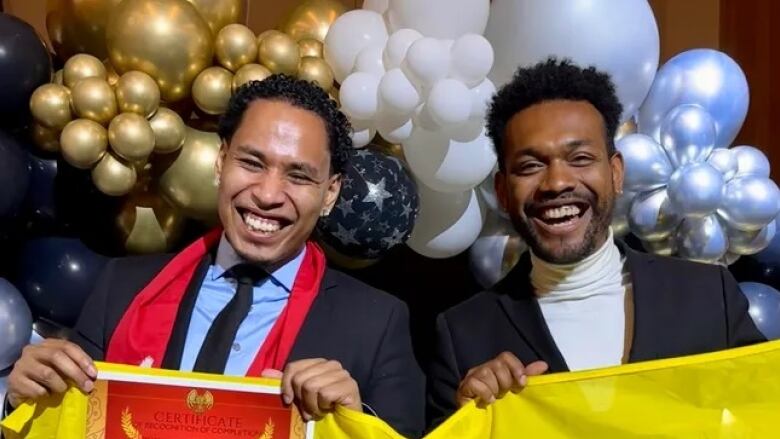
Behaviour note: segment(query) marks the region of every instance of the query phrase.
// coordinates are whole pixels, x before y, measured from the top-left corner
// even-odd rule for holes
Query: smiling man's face
[[[228,144],[223,144],[217,163],[217,174],[220,180],[218,199],[219,216],[228,240],[239,255],[249,261],[273,269],[295,257],[311,234],[320,215],[331,210],[337,199],[340,188],[340,176],[331,174],[329,141],[325,123],[317,114],[283,101],[259,99],[248,105],[239,125]]]
[[[496,175],[496,190],[501,204],[509,214],[515,227],[538,257],[551,263],[572,263],[583,259],[595,251],[607,238],[616,193],[622,188],[623,174],[623,162],[620,153],[609,155],[603,117],[590,103],[583,101],[553,100],[533,105],[515,114],[506,125],[503,148],[504,156],[503,170]]]

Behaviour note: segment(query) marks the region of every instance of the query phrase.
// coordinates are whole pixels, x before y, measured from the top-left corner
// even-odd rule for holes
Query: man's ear
[[[623,187],[625,171],[624,162],[622,155],[619,151],[616,151],[610,159],[610,165],[612,172],[612,181],[614,189],[616,193],[623,193]]]
[[[227,142],[223,140],[220,146],[219,154],[215,163],[215,183],[219,184],[221,178],[223,166],[224,162],[226,158],[229,146]]]
[[[342,179],[341,174],[335,174],[331,176],[330,175],[329,179],[322,212],[322,216],[327,216],[331,211],[334,207],[338,199],[341,187]]]

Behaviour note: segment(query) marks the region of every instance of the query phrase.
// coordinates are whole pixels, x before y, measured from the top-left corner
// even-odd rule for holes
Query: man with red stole
[[[8,380],[8,402],[13,406],[52,392],[63,392],[71,382],[86,392],[93,390],[96,373],[93,360],[218,374],[281,377],[284,403],[296,403],[306,420],[315,419],[340,406],[378,416],[404,435],[417,436],[423,429],[424,380],[412,352],[407,307],[397,299],[328,267],[322,250],[309,239],[319,217],[328,215],[336,202],[351,143],[347,119],[323,90],[310,83],[278,75],[248,84],[236,91],[218,127],[223,142],[216,166],[220,228],[207,234],[176,255],[150,255],[114,259],[108,263],[75,328],[72,341],[50,339],[25,349]]]

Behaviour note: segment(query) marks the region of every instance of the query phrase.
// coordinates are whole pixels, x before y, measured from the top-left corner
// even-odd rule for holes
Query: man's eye
[[[243,158],[245,159],[239,159],[239,162],[248,167],[253,168],[261,168],[264,166],[259,161]]]
[[[516,172],[522,175],[526,175],[534,173],[543,168],[543,164],[539,162],[534,161],[532,162],[527,162],[519,164],[516,168]]]
[[[594,159],[592,156],[585,154],[581,154],[574,157],[573,157],[571,161],[573,164],[582,166],[587,165],[593,163]]]

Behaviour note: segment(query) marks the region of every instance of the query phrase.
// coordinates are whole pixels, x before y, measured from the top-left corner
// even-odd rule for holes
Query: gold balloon
[[[257,37],[257,41],[258,47],[265,38],[270,35],[276,34],[280,34],[281,32],[277,30],[273,29],[269,29],[260,33]]]
[[[323,58],[323,43],[316,39],[310,38],[306,38],[298,41],[298,45],[301,57],[316,57]]]
[[[227,108],[229,100],[231,96],[233,76],[230,71],[222,67],[214,66],[203,70],[196,78],[193,84],[192,96],[195,103],[200,109],[208,114],[215,115],[224,113]]]
[[[504,253],[502,259],[502,273],[508,273],[518,263],[521,256],[527,248],[525,244],[519,236],[509,236],[504,249]]]
[[[107,59],[103,62],[107,72],[107,81],[112,87],[116,85],[119,80],[119,75]]]
[[[119,196],[124,195],[130,192],[136,183],[137,177],[136,169],[130,164],[115,156],[109,152],[105,154],[93,169],[91,174],[93,183],[103,193],[110,196]]]
[[[59,144],[60,133],[58,130],[54,130],[35,123],[32,128],[31,136],[33,141],[42,151],[54,153],[60,151],[60,142]]]
[[[297,71],[300,58],[298,46],[296,42],[289,36],[279,32],[271,33],[260,41],[258,51],[258,60],[273,73],[282,73],[290,75],[295,75]]]
[[[224,67],[234,72],[242,66],[255,61],[257,56],[257,42],[254,32],[246,26],[239,24],[229,24],[221,29],[217,36],[215,44],[215,54],[220,64]]]
[[[106,38],[111,63],[120,74],[133,70],[140,70],[152,76],[157,82],[161,92],[162,99],[168,102],[178,101],[189,95],[193,79],[204,69],[210,65],[213,57],[213,38],[209,27],[192,4],[184,0],[123,0],[116,8],[110,19],[107,29]]]
[[[160,91],[158,86],[152,77],[145,73],[140,71],[131,71],[122,75],[116,85],[116,96],[118,107],[121,112],[129,112],[138,114],[147,118],[151,117],[159,107],[160,101]]]
[[[88,54],[79,54],[68,59],[63,68],[63,80],[65,86],[72,88],[80,81],[85,78],[96,77],[105,80],[107,79],[107,72],[103,63],[97,58]]]
[[[106,129],[101,125],[91,120],[85,119],[77,119],[66,125],[61,134],[60,139],[61,150],[64,159],[71,165],[80,169],[89,169],[105,155],[107,148],[107,138]]]
[[[90,77],[79,81],[71,90],[71,100],[74,111],[78,117],[92,120],[103,125],[108,124],[117,113],[117,104],[114,91],[105,79],[94,77]]]
[[[326,91],[328,91],[332,88],[334,80],[333,72],[327,62],[325,62],[323,58],[309,57],[301,58],[298,74],[298,78],[303,80],[315,82],[320,87]]]
[[[64,69],[60,69],[55,72],[52,77],[52,83],[60,85],[64,85],[63,70]]]
[[[306,0],[296,7],[284,21],[280,29],[297,41],[308,38],[316,39],[323,42],[332,23],[341,15],[347,12],[347,7],[341,2],[337,0]]]
[[[62,129],[66,124],[72,120],[71,104],[70,99],[70,92],[65,86],[54,84],[44,84],[37,88],[30,97],[30,109],[33,116],[38,123],[48,128],[58,130]]]
[[[214,35],[215,35],[225,26],[232,23],[238,23],[243,16],[244,4],[244,0],[186,0],[192,3],[206,22]]]
[[[78,53],[87,53],[102,59],[107,56],[105,40],[105,30],[109,15],[114,8],[121,0],[48,0],[46,7],[46,27],[51,41],[58,56],[64,60]]]
[[[631,118],[619,126],[617,131],[615,135],[615,141],[616,141],[627,135],[637,133],[638,129],[636,123],[633,118]]]
[[[144,117],[134,113],[122,113],[115,117],[111,122],[108,129],[108,141],[115,153],[126,160],[132,161],[145,160],[154,149],[155,141],[155,135],[149,122]]]
[[[221,141],[217,134],[200,131],[188,127],[184,145],[177,153],[160,156],[159,158],[168,162],[162,165],[164,170],[159,178],[159,190],[173,206],[181,211],[187,216],[214,224],[218,223],[217,208],[217,187],[215,165],[219,152]]]
[[[183,217],[167,202],[157,194],[144,191],[138,192],[133,191],[123,202],[116,219],[119,237],[125,250],[130,253],[139,254],[159,253],[170,250],[181,234],[184,223]]]
[[[155,141],[154,152],[162,154],[174,152],[180,148],[183,144],[186,132],[184,123],[181,117],[175,112],[162,106],[153,117],[149,121],[155,136]]]
[[[241,86],[248,82],[255,80],[259,81],[263,80],[272,75],[272,73],[265,67],[259,64],[247,64],[239,69],[234,75],[232,83],[232,88],[233,94]]]

